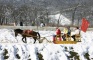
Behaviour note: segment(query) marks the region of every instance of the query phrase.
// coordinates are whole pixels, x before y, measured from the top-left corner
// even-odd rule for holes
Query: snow
[[[75,60],[75,57],[79,56],[79,59],[82,60],[88,60],[88,57],[91,60],[93,59],[93,31],[87,31],[86,33],[82,32],[81,33],[81,39],[83,41],[76,44],[55,44],[47,42],[46,39],[50,41],[52,41],[52,37],[55,33],[55,31],[39,31],[39,32],[41,36],[42,37],[46,37],[46,38],[42,43],[38,43],[38,41],[34,44],[33,45],[34,40],[30,37],[27,38],[27,44],[23,43],[21,39],[22,39],[22,36],[20,34],[16,37],[13,35],[15,34],[13,30],[14,29],[0,29],[0,60],[4,60],[5,55],[6,56],[10,56],[6,59],[9,60],[40,60],[39,55],[40,54],[42,55],[42,59],[47,60],[64,60],[62,59],[66,60],[73,59]],[[8,52],[8,53],[5,54],[5,48]],[[85,56],[88,52],[89,56],[85,57]],[[74,53],[74,57],[73,55],[72,53]]]

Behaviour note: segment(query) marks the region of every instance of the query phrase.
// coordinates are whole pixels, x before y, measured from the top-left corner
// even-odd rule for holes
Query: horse
[[[34,39],[34,43],[37,42],[35,41],[40,39],[40,35],[39,32],[36,32],[32,30],[26,30],[18,29],[14,29],[15,35],[16,38],[18,34],[21,34],[23,38],[22,39],[23,42],[26,43],[27,43],[26,37],[32,37]],[[25,38],[25,42],[24,40]]]

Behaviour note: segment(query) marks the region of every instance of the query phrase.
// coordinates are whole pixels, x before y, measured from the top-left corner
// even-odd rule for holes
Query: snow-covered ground
[[[40,44],[39,45],[38,41],[34,44],[33,45],[34,40],[31,37],[27,38],[27,44],[23,43],[21,40],[22,38],[20,34],[15,38],[13,29],[0,29],[0,43],[1,41],[0,46],[0,60],[6,60],[4,59],[11,60],[73,60],[71,59],[76,60],[76,59],[79,60],[93,60],[93,31],[87,31],[86,33],[82,32],[81,35],[81,39],[83,41],[76,44],[59,44],[61,45],[57,44],[49,43],[45,40]],[[55,31],[37,31],[40,33],[41,37],[46,37],[47,40],[52,41],[52,37],[55,33]]]

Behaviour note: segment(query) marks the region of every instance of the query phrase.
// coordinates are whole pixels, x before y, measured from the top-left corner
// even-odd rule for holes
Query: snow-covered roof
[[[57,14],[55,15],[50,15],[51,20],[54,19],[55,19],[55,23],[56,22],[59,20],[60,23],[58,24],[63,25],[67,25],[71,24],[71,23],[70,19],[67,18],[61,14]]]

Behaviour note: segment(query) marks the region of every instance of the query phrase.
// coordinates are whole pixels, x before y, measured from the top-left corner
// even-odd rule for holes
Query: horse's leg
[[[36,40],[35,36],[34,38],[33,36],[34,42],[35,45]]]
[[[27,43],[26,36],[25,38],[25,43]]]
[[[23,36],[22,41],[25,43],[23,39],[25,38]]]
[[[22,40],[24,43],[27,43],[26,38],[27,37],[23,37]],[[25,38],[25,42],[24,39]]]

